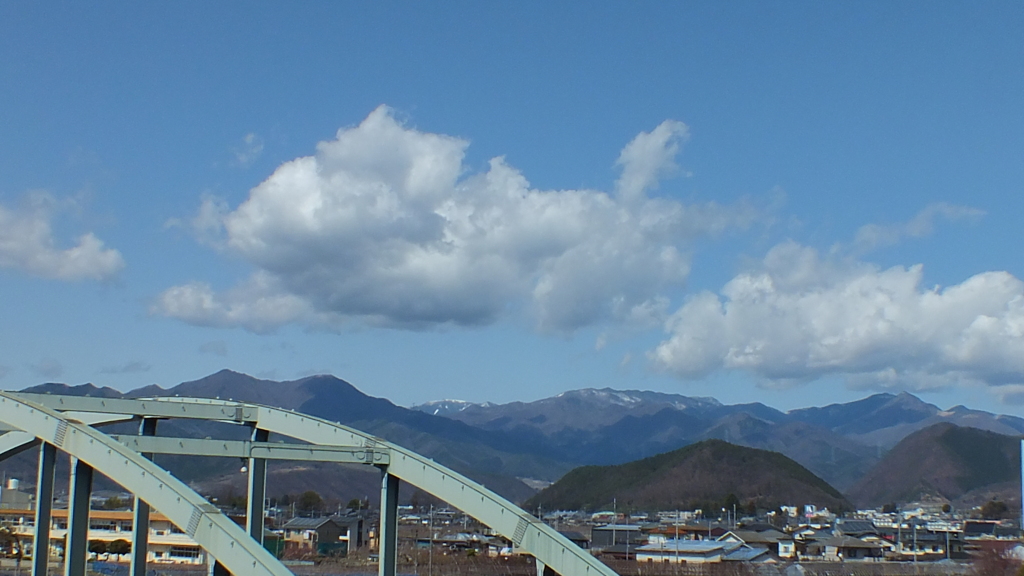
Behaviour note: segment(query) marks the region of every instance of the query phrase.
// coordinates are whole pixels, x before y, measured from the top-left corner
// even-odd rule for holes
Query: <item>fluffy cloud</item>
[[[161,295],[154,310],[198,325],[241,326],[259,332],[287,323],[336,324],[353,318],[370,324],[411,327],[487,324],[512,310],[530,309],[542,330],[567,331],[605,319],[662,319],[667,305],[661,291],[684,283],[689,271],[688,243],[695,237],[749,225],[758,215],[753,206],[687,205],[643,193],[674,168],[674,158],[686,133],[685,125],[670,120],[628,144],[617,161],[622,168],[616,195],[592,190],[545,191],[532,188],[525,176],[498,157],[481,173],[470,174],[463,161],[468,141],[415,130],[398,123],[387,107],[379,107],[357,126],[340,130],[334,140],[318,143],[316,154],[287,162],[251,191],[248,199],[232,211],[207,199],[198,219],[206,231],[222,229],[222,247],[254,265],[258,272],[246,283],[220,294],[201,281],[174,287]]]
[[[50,222],[58,203],[46,193],[36,193],[29,196],[21,209],[13,210],[0,205],[0,267],[17,269],[36,276],[58,280],[106,279],[114,275],[124,267],[124,260],[117,250],[105,248],[104,243],[90,232],[80,236],[75,245],[64,249],[57,248]]]
[[[677,169],[674,159],[679,150],[680,143],[688,138],[688,127],[680,121],[665,121],[650,133],[641,133],[623,149],[617,162],[623,169],[621,176],[617,182],[617,191],[621,197],[633,199],[642,196],[645,190],[657,186],[659,180]]]
[[[168,316],[175,317],[195,325],[215,327],[230,327],[239,326],[257,333],[266,333],[284,324],[303,319],[311,321],[317,316],[305,301],[298,297],[282,291],[275,280],[265,273],[257,273],[246,282],[222,294],[218,294],[207,283],[195,282],[171,288],[160,295],[154,308]]]
[[[719,295],[705,292],[692,296],[665,324],[670,336],[649,355],[658,366],[683,378],[699,378],[719,369],[744,370],[779,386],[831,375],[843,375],[856,387],[924,389],[962,383],[1008,386],[1024,383],[1024,283],[1007,272],[985,272],[952,287],[922,288],[922,266],[896,267],[885,270],[861,262],[823,259],[812,249],[790,242],[770,249],[759,270],[738,275],[726,284]]]

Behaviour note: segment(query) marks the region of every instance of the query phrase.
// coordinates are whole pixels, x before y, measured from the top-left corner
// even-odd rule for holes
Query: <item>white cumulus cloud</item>
[[[984,272],[948,288],[922,287],[922,265],[884,269],[862,262],[822,258],[815,250],[788,241],[770,250],[758,270],[737,275],[717,294],[705,292],[692,296],[666,323],[668,338],[649,355],[658,367],[687,379],[699,378],[719,369],[747,371],[774,385],[788,385],[831,375],[845,376],[852,386],[880,388],[925,389],[960,383],[1006,386],[1024,384],[1024,282],[1006,272]]]
[[[512,311],[529,310],[544,330],[567,331],[606,319],[663,319],[667,305],[661,292],[684,283],[689,273],[688,245],[692,238],[750,225],[760,214],[751,205],[689,205],[644,194],[672,169],[686,126],[670,120],[626,145],[617,163],[623,167],[616,194],[593,190],[539,190],[501,157],[492,159],[484,172],[472,173],[463,162],[467,140],[415,130],[396,120],[388,107],[381,106],[357,126],[339,130],[335,139],[317,144],[316,154],[287,162],[250,192],[248,199],[231,211],[206,200],[197,220],[206,231],[222,230],[221,246],[257,268],[252,280],[222,293],[199,281],[171,288],[159,297],[154,311],[196,324],[243,327],[261,332],[291,322],[336,324],[353,318],[374,325],[414,327],[487,324]]]
[[[667,120],[662,123],[651,132],[641,133],[622,150],[616,165],[622,166],[622,173],[616,185],[619,195],[625,198],[635,198],[641,196],[646,190],[657,186],[661,178],[677,170],[675,159],[681,145],[689,136],[688,127],[682,122]]]
[[[282,291],[276,286],[276,282],[266,274],[258,273],[244,283],[224,293],[218,294],[207,283],[195,282],[170,288],[160,295],[155,306],[158,311],[196,325],[215,327],[228,327],[239,326],[256,333],[265,333],[290,322],[314,316],[307,303],[300,298]]]
[[[61,280],[106,280],[118,273],[125,265],[122,256],[117,250],[105,247],[104,243],[92,233],[82,234],[71,247],[59,248],[52,229],[51,221],[58,202],[49,194],[38,192],[29,195],[21,208],[13,209],[0,205],[0,268],[13,268],[39,277]]]

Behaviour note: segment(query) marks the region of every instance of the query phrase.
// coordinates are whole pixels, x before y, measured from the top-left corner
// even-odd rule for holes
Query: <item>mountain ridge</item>
[[[470,476],[505,485],[505,495],[517,501],[533,492],[520,480],[550,482],[579,465],[615,465],[668,452],[705,440],[720,439],[744,446],[781,452],[840,490],[850,489],[879,462],[884,452],[915,431],[943,422],[990,430],[1004,435],[1024,433],[1024,419],[956,406],[944,411],[908,393],[880,393],[852,402],[782,411],[758,402],[728,405],[711,398],[635,390],[589,389],[573,390],[533,402],[481,403],[447,400],[406,408],[385,399],[367,395],[346,381],[326,373],[277,383],[226,369],[165,389],[152,383],[125,393],[91,384],[72,386],[51,382],[29,388],[25,391],[116,397],[181,396],[219,397],[278,406],[345,423],[411,448]],[[204,437],[194,423],[180,423],[182,432]]]
[[[319,375],[283,382],[264,380],[229,370],[222,370],[203,378],[182,383],[165,390],[151,385],[124,393],[96,387],[90,384],[77,386],[49,384],[26,388],[25,392],[95,395],[101,393],[111,397],[152,396],[155,391],[164,396],[187,396],[229,399],[265,404],[295,410],[352,426],[417,451],[487,485],[501,485],[500,493],[514,500],[521,500],[535,491],[517,478],[524,477],[552,481],[572,466],[524,449],[501,432],[482,431],[460,422],[403,408],[385,399],[366,395],[344,380],[328,375]],[[216,423],[180,422],[172,421],[173,430],[182,435],[204,437]],[[184,469],[183,474],[193,480],[193,473]]]
[[[941,421],[1004,433],[1024,433],[1024,419],[958,407],[943,411],[909,393],[879,393],[851,402],[781,411],[761,403],[726,405],[714,399],[606,388],[571,391],[531,402],[466,406],[444,416],[490,430],[504,430],[536,443],[549,443],[557,457],[582,463],[609,465],[672,450],[703,439],[718,438],[746,446],[781,451],[842,490],[850,488],[894,445],[911,433]]]

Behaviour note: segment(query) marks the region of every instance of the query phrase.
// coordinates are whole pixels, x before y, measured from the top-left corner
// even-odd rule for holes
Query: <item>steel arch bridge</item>
[[[64,576],[86,576],[89,501],[94,470],[102,473],[135,495],[131,576],[145,576],[150,507],[158,510],[202,547],[216,561],[214,572],[251,576],[292,576],[292,572],[262,547],[267,460],[279,459],[364,464],[381,469],[381,508],[379,576],[395,576],[397,544],[397,496],[401,482],[407,482],[447,502],[494,529],[536,558],[538,575],[550,570],[563,576],[617,576],[614,571],[540,521],[497,494],[426,457],[353,428],[300,413],[252,403],[194,398],[113,399],[43,394],[0,392],[0,451],[0,460],[39,445],[39,457],[32,576],[46,576],[48,556],[34,551],[48,550],[56,454],[59,449],[73,457]],[[151,461],[153,453],[248,458],[248,504],[246,528],[241,528],[184,483]],[[164,419],[195,419],[232,423],[249,428],[250,441],[156,437],[157,421]],[[140,434],[128,436],[107,435],[96,427],[119,422],[138,422]],[[269,433],[296,439],[304,444],[268,443]]]

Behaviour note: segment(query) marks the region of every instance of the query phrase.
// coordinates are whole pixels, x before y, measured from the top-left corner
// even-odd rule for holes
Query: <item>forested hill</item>
[[[620,465],[578,467],[526,502],[527,510],[539,506],[548,509],[610,509],[614,498],[620,510],[718,509],[732,494],[744,508],[752,504],[762,509],[785,505],[813,504],[835,510],[851,508],[850,504],[837,490],[802,466],[780,453],[734,445],[720,440],[706,440],[680,449]]]
[[[1003,483],[1015,483],[1016,487],[1012,492],[1019,500],[1020,460],[1020,440],[1018,436],[1007,436],[984,430],[941,423],[924,429],[906,437],[896,446],[849,491],[851,499],[859,505],[874,506],[917,499],[925,494],[955,500],[974,490]]]

